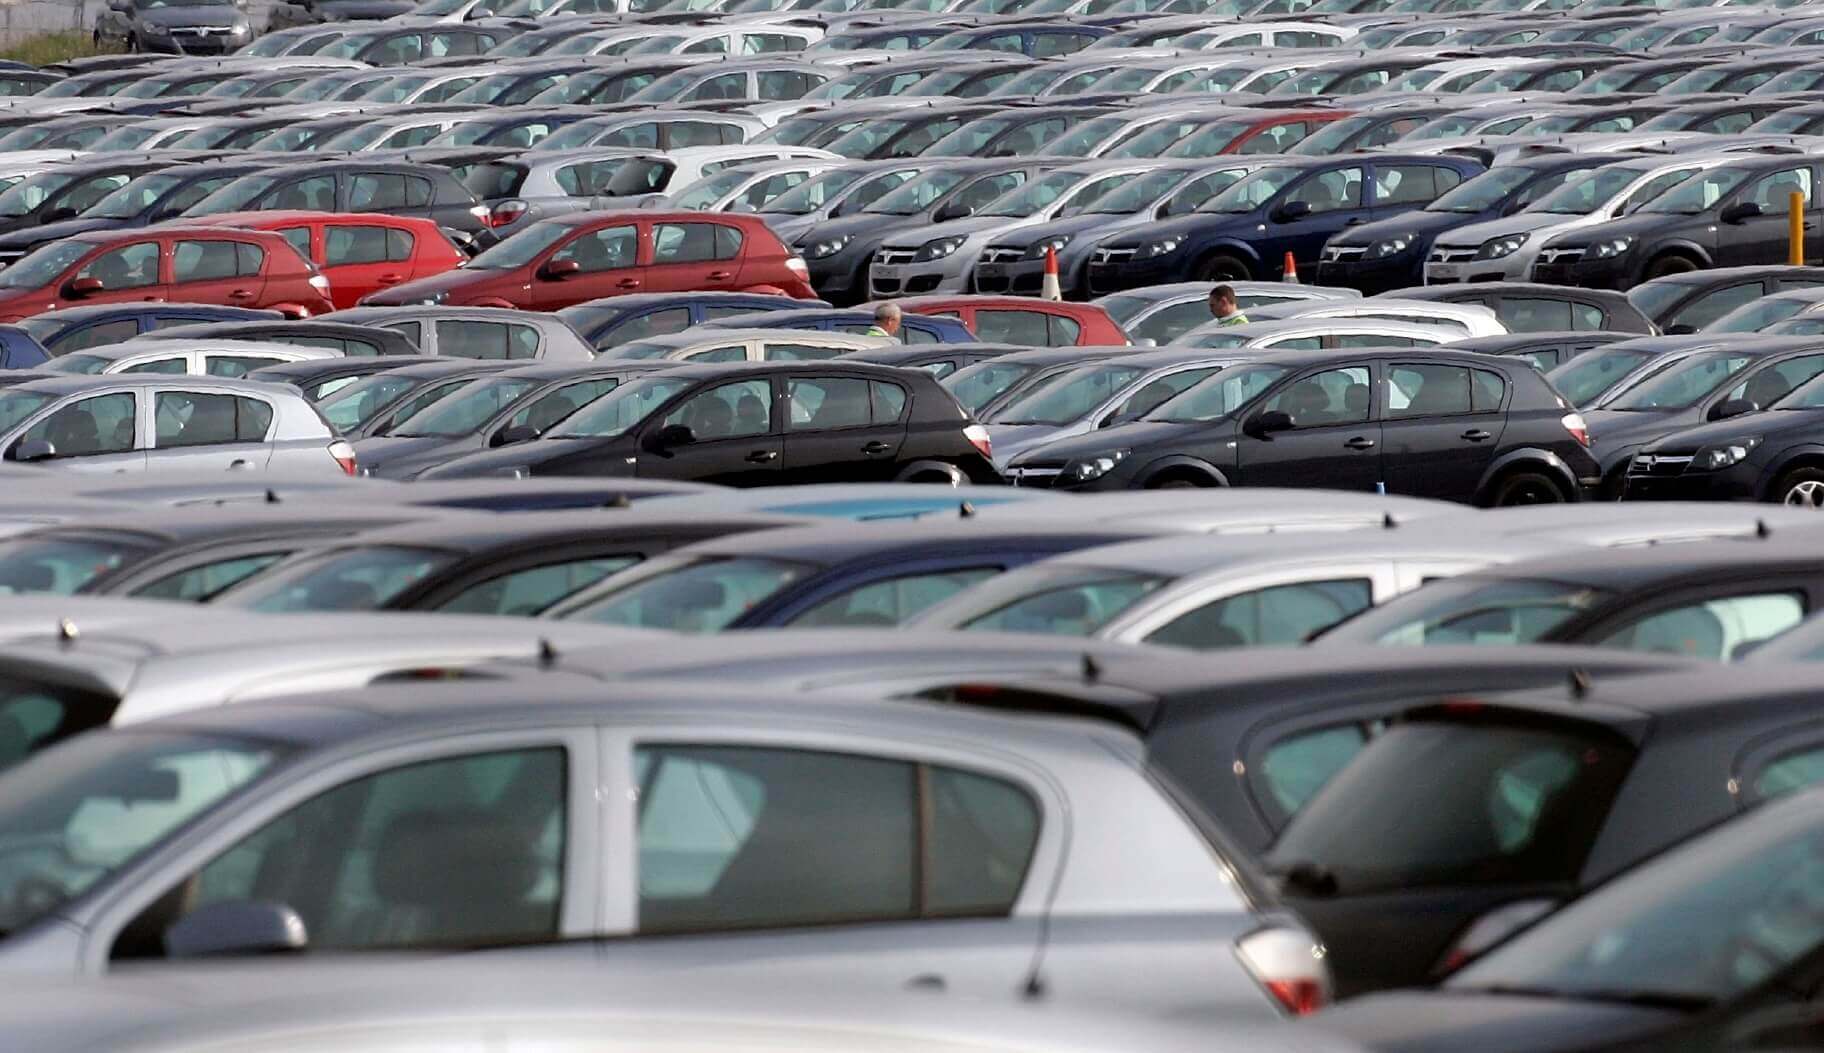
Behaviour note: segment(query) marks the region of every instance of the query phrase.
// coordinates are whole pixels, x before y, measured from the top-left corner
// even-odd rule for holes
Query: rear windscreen
[[[528,170],[526,166],[500,162],[489,162],[459,167],[453,170],[458,179],[477,199],[484,200],[514,196],[518,193],[526,177]]]

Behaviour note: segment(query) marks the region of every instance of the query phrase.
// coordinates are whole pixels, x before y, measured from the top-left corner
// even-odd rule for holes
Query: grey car
[[[591,362],[597,356],[593,347],[562,319],[548,312],[486,307],[453,307],[426,304],[422,305],[356,307],[324,316],[331,320],[398,331],[419,348],[419,354],[487,360],[502,359],[550,362]]]
[[[97,18],[93,38],[97,45],[116,45],[132,52],[162,52],[182,54],[227,54],[251,42],[256,34],[248,16],[246,0],[108,0],[106,11]]]
[[[355,474],[354,453],[296,388],[216,377],[132,373],[99,377],[75,376],[34,380],[0,390],[0,458],[69,471],[116,472],[196,469],[311,472]]]
[[[394,682],[343,692],[197,709],[145,724],[88,733],[40,753],[0,777],[0,970],[71,975],[186,954],[307,948],[328,951],[496,948],[657,971],[751,964],[773,978],[809,983],[837,975],[871,988],[936,987],[958,997],[1003,997],[1035,983],[1054,1004],[1265,1022],[1327,1000],[1328,978],[1320,947],[1208,821],[1164,793],[1134,732],[1112,721],[826,696],[811,705],[694,686],[631,683],[605,701],[600,681],[555,670],[515,678]]]

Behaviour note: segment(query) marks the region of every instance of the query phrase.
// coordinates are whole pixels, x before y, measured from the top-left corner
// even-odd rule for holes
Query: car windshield
[[[15,389],[0,390],[0,435],[13,430],[55,399],[51,394]]]
[[[973,414],[978,413],[986,406],[1036,370],[1036,365],[1024,363],[1004,363],[989,361],[966,367],[942,379],[941,383],[949,390],[963,408]]]
[[[81,735],[39,753],[0,775],[0,937],[58,912],[65,903],[95,887],[232,794],[272,768],[287,752],[275,744],[193,733],[131,729]]]
[[[1633,748],[1598,725],[1570,721],[1544,726],[1505,721],[1495,713],[1482,719],[1421,716],[1396,724],[1372,741],[1295,815],[1265,860],[1270,873],[1314,869],[1341,894],[1353,895],[1430,886],[1472,885],[1478,888],[1574,882],[1633,758]]]
[[[763,212],[790,215],[807,215],[819,210],[859,180],[865,177],[866,173],[852,170],[835,169],[815,176],[775,197],[764,206]]]
[[[913,215],[921,212],[954,189],[964,180],[965,174],[939,170],[906,183],[866,206],[862,212],[895,215]]]
[[[1287,168],[1264,168],[1246,177],[1216,195],[1195,210],[1202,213],[1242,214],[1254,211],[1270,200],[1302,173],[1303,169]]]
[[[1712,352],[1692,356],[1660,372],[1647,377],[1603,402],[1601,409],[1630,411],[1675,410],[1688,407],[1724,384],[1738,372],[1755,360],[1754,356],[1725,352]]]
[[[242,177],[213,193],[185,212],[186,216],[217,214],[239,211],[249,206],[275,184],[283,176],[275,174],[261,174]]]
[[[0,288],[42,288],[54,282],[69,268],[94,249],[94,245],[81,241],[67,240],[52,242],[30,253],[12,265],[0,271]]]
[[[470,385],[429,405],[404,421],[392,430],[391,434],[402,437],[459,437],[473,433],[537,385],[536,381],[519,378],[494,378]]]
[[[977,215],[1013,218],[1028,218],[1051,205],[1082,182],[1085,177],[1079,173],[1061,171],[1047,174],[1005,194],[984,205]]]
[[[33,593],[73,594],[81,591],[95,579],[114,572],[144,557],[146,546],[121,538],[111,538],[103,535],[73,536],[48,535],[20,537],[0,544],[0,594]]]
[[[184,177],[170,174],[154,174],[137,179],[107,195],[84,213],[85,218],[106,218],[129,219],[154,206],[174,189],[186,181]]]
[[[445,551],[401,546],[375,545],[334,550],[301,559],[291,567],[282,567],[221,595],[215,602],[228,607],[241,607],[263,612],[280,613],[378,610],[427,576],[455,561],[457,555]]]
[[[1207,157],[1226,152],[1236,139],[1257,122],[1260,118],[1251,118],[1222,121],[1203,125],[1199,130],[1175,142],[1164,156],[1171,157]]]
[[[1697,174],[1639,208],[1639,212],[1665,213],[1691,215],[1700,214],[1715,206],[1721,199],[1757,173],[1756,169],[1728,167],[1720,167]]]
[[[826,145],[827,149],[846,157],[865,157],[907,128],[926,122],[931,118],[921,116],[908,118],[884,118],[865,122]],[[952,122],[952,127],[960,123],[960,119]]]
[[[1632,166],[1611,166],[1594,170],[1580,177],[1575,177],[1565,185],[1528,206],[1524,211],[1565,215],[1588,215],[1603,207],[1645,174],[1648,169]]]
[[[1523,166],[1502,166],[1470,179],[1441,196],[1424,209],[1429,212],[1470,214],[1483,212],[1493,208],[1512,193],[1531,180],[1537,173]]]
[[[793,582],[817,569],[806,564],[756,558],[696,559],[673,557],[652,560],[624,576],[614,589],[561,615],[569,620],[697,633],[717,632]]]
[[[1187,179],[1188,173],[1181,170],[1156,170],[1128,178],[1119,185],[1081,206],[1072,208],[1078,213],[1131,215],[1164,197]]]
[[[381,374],[359,380],[335,392],[317,405],[318,410],[340,432],[345,434],[358,428],[372,419],[384,408],[416,387],[419,382],[409,377]]]
[[[554,245],[574,229],[572,224],[545,221],[535,223],[507,238],[468,261],[465,269],[474,270],[500,269],[510,270],[529,265],[535,258]]]
[[[1799,313],[1803,309],[1817,305],[1817,300],[1804,300],[1794,297],[1773,296],[1760,299],[1733,310],[1710,324],[1703,327],[1703,332],[1743,333],[1759,331]]]
[[[0,195],[0,216],[15,217],[28,215],[82,176],[76,173],[50,171],[31,176],[16,184]]]
[[[1088,152],[1127,125],[1131,118],[1118,115],[1110,115],[1085,120],[1044,145],[1042,152],[1047,155],[1077,157],[1087,156]]]
[[[1152,410],[1144,419],[1180,423],[1192,423],[1214,421],[1235,413],[1258,397],[1290,370],[1284,367],[1265,365],[1242,365],[1222,370]]]
[[[1143,373],[1139,367],[1110,365],[1087,367],[1067,373],[1036,386],[1034,390],[1014,399],[989,418],[988,423],[1013,425],[1026,424],[1064,425],[1079,420],[1118,394]]]
[[[630,382],[592,403],[549,431],[545,437],[552,439],[608,438],[625,434],[674,396],[690,387],[693,382],[683,379],[660,377],[647,377]],[[616,358],[621,356],[616,348]]]
[[[1624,348],[1602,348],[1580,355],[1549,373],[1548,378],[1556,389],[1578,408],[1586,407],[1652,357],[1648,352]]]
[[[1146,596],[1167,584],[1171,580],[1162,576],[1092,567],[1074,567],[1011,573],[995,580],[996,607],[963,622],[958,628],[970,631],[1022,632],[1070,636],[1090,636]]]
[[[1593,608],[1609,595],[1604,591],[1584,586],[1548,581],[1464,577],[1438,581],[1347,622],[1325,640],[1412,646],[1473,644],[1478,645],[1513,645],[1539,642],[1557,627]]]
[[[668,207],[690,211],[706,211],[754,177],[754,173],[740,167],[719,172],[698,181],[676,195]]]

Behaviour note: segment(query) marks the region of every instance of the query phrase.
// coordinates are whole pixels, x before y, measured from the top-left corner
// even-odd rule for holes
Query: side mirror
[[[1707,414],[1707,421],[1717,421],[1759,411],[1761,408],[1759,404],[1752,400],[1744,398],[1731,398],[1713,406]]]
[[[46,460],[54,458],[57,454],[55,446],[47,440],[35,439],[22,442],[15,449],[13,460],[20,462],[33,462]]]
[[[1295,419],[1284,411],[1268,410],[1256,414],[1245,423],[1243,429],[1244,433],[1255,438],[1264,438],[1272,433],[1292,430],[1295,426]]]
[[[496,447],[521,443],[537,439],[539,435],[539,430],[528,425],[514,425],[493,434],[489,445]]]
[[[1293,222],[1307,217],[1312,214],[1312,207],[1308,202],[1295,200],[1286,203],[1278,207],[1273,213],[1271,217],[1275,222],[1284,223]]]
[[[941,207],[933,214],[933,222],[944,222],[971,217],[975,211],[973,207],[957,203],[953,203]]]
[[[1747,201],[1739,201],[1724,208],[1719,215],[1720,221],[1726,224],[1739,224],[1749,219],[1762,216],[1764,211],[1761,205],[1755,202]]]
[[[1679,323],[1667,327],[1664,331],[1664,335],[1689,335],[1697,333],[1698,329],[1693,325],[1686,323]]]
[[[539,276],[545,280],[562,281],[580,272],[581,268],[579,262],[573,259],[552,260],[543,265],[539,272]]]
[[[281,903],[250,901],[212,903],[192,912],[166,929],[164,939],[168,957],[178,958],[294,952],[305,950],[308,942],[306,925],[296,911]]]
[[[79,277],[70,281],[65,287],[66,298],[79,299],[105,291],[104,283],[99,279],[92,277]]]
[[[657,452],[691,444],[695,442],[694,432],[688,426],[675,424],[665,426],[650,435],[647,447]]]

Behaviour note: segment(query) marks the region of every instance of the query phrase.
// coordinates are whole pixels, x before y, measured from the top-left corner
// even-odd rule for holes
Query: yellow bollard
[[[1804,266],[1804,225],[1805,197],[1802,192],[1792,190],[1789,194],[1789,266]]]

